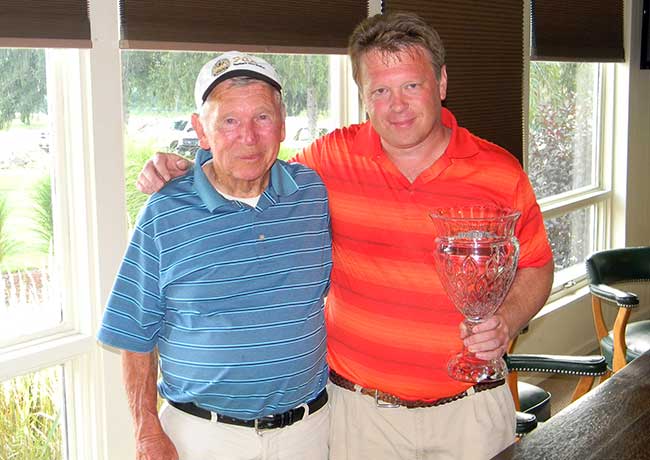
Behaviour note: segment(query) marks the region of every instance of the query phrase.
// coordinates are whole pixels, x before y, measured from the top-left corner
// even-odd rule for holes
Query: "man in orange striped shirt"
[[[492,383],[473,385],[451,379],[446,372],[447,359],[461,349],[463,342],[482,360],[503,356],[510,341],[545,303],[552,283],[553,264],[540,210],[525,172],[508,152],[458,126],[453,114],[440,106],[448,88],[443,46],[437,33],[415,14],[397,13],[367,18],[352,33],[349,49],[355,77],[370,121],[337,130],[319,139],[296,159],[318,171],[328,188],[332,218],[333,262],[331,289],[327,300],[328,360],[331,371],[331,414],[330,459],[490,458],[514,440],[515,409],[506,386]],[[517,208],[521,213],[515,232],[521,246],[517,275],[507,298],[495,314],[468,334],[461,324],[463,318],[445,294],[433,266],[434,230],[427,213],[435,207],[472,204]],[[141,178],[141,189],[153,190],[162,184],[150,161]],[[156,159],[160,175],[176,174],[174,158]]]

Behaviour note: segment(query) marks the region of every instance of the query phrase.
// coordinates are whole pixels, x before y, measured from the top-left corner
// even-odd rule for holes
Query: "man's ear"
[[[443,101],[446,99],[447,85],[447,78],[446,65],[441,66],[441,74],[439,84],[439,90],[440,100]]]
[[[281,114],[282,118],[281,138],[280,142],[283,142],[286,138],[286,108],[284,104],[282,104]]]
[[[205,150],[211,149],[209,143],[201,122],[200,117],[198,113],[193,113],[191,117],[191,122],[193,127],[197,134],[197,139],[198,137],[200,147]]]

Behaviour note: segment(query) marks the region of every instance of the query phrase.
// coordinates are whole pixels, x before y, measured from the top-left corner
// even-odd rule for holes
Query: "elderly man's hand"
[[[506,321],[497,313],[487,319],[483,322],[474,326],[470,332],[463,321],[460,326],[461,334],[461,338],[469,351],[474,353],[478,359],[489,360],[502,357],[507,351],[510,340],[510,330]]]
[[[136,186],[138,190],[146,194],[152,194],[158,191],[168,182],[172,179],[183,175],[191,165],[190,161],[176,154],[157,152],[152,159],[148,160],[140,173],[136,182]]]
[[[136,460],[180,460],[176,449],[174,445],[167,435],[163,431],[163,433],[142,437],[136,441]]]

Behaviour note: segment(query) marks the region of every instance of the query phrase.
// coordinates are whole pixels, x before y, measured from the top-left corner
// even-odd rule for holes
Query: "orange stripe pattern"
[[[405,399],[432,400],[456,394],[470,386],[453,380],[446,375],[446,360],[462,348],[458,327],[463,318],[446,296],[435,271],[432,253],[435,235],[428,213],[435,207],[479,204],[515,208],[523,213],[515,230],[521,246],[519,267],[539,267],[551,260],[552,255],[546,236],[541,213],[528,178],[515,158],[502,148],[479,138],[459,126],[450,111],[443,109],[442,122],[452,129],[451,141],[443,156],[411,183],[383,153],[379,137],[369,123],[339,129],[317,141],[296,159],[316,170],[324,181],[329,193],[333,241],[333,264],[331,288],[327,301],[328,359],[331,369],[363,387],[379,389]]]

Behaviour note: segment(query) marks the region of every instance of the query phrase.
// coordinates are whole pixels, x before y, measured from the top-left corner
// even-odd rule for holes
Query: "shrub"
[[[23,460],[62,460],[63,443],[60,419],[62,410],[55,402],[56,395],[61,395],[61,380],[58,373],[58,368],[50,368],[34,374],[15,378],[0,384],[0,459]]]
[[[279,151],[278,158],[286,161],[292,158],[298,153],[300,152],[300,150],[289,147],[281,146]]]
[[[152,155],[156,151],[152,142],[145,143],[136,141],[130,138],[127,142],[127,146],[125,163],[126,199],[126,204],[129,228],[133,228],[140,210],[147,200],[148,196],[138,191],[135,185],[138,176],[144,164]]]
[[[9,210],[4,196],[0,196],[0,263],[2,263],[5,258],[17,251],[17,242],[8,235],[7,226]]]
[[[50,174],[37,181],[33,188],[32,195],[34,206],[34,213],[35,233],[39,236],[40,242],[40,248],[49,253],[52,248],[53,230],[52,192]]]

